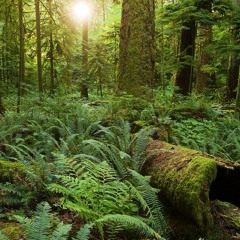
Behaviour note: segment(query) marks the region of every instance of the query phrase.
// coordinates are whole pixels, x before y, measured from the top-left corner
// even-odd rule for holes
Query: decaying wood
[[[147,151],[148,155],[147,160],[145,164],[143,173],[147,175],[151,175],[153,183],[155,186],[161,189],[161,193],[168,202],[177,210],[194,221],[202,230],[207,231],[213,227],[213,217],[211,212],[210,203],[211,200],[220,199],[218,200],[229,202],[239,207],[240,205],[240,163],[216,157],[193,150],[173,145],[158,140],[154,140],[149,143]]]

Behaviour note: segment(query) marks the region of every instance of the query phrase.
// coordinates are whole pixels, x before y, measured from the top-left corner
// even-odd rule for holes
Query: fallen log
[[[240,163],[235,162],[216,157],[179,146],[172,145],[158,140],[152,140],[149,144],[147,150],[147,159],[143,169],[144,174],[152,176],[153,183],[156,187],[160,188],[162,196],[170,203],[172,207],[192,220],[204,231],[209,231],[213,226],[213,217],[209,201],[218,199],[219,200],[228,202],[240,207]]]

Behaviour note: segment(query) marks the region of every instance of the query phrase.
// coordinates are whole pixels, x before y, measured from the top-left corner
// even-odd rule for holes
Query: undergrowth
[[[157,196],[158,190],[150,187],[150,177],[144,177],[140,174],[145,161],[146,149],[150,135],[157,129],[167,125],[171,128],[169,139],[174,143],[233,160],[240,161],[240,132],[239,121],[235,119],[220,105],[212,105],[202,97],[194,96],[184,99],[175,98],[172,92],[161,99],[160,95],[153,101],[149,103],[127,96],[118,99],[92,102],[82,102],[78,99],[73,99],[68,97],[46,98],[45,102],[39,101],[36,97],[32,99],[24,98],[21,113],[17,113],[9,109],[0,120],[0,157],[4,164],[0,164],[0,171],[9,171],[7,175],[1,177],[0,190],[1,197],[0,201],[2,214],[9,209],[25,209],[27,216],[17,218],[25,228],[27,239],[35,239],[37,234],[32,227],[41,223],[43,228],[43,239],[53,239],[55,235],[60,239],[67,239],[71,227],[60,222],[52,224],[49,202],[55,205],[55,209],[64,209],[78,215],[85,223],[72,240],[87,239],[96,234],[102,239],[159,239],[167,234],[169,229],[164,218],[162,205]],[[143,127],[136,133],[132,133],[132,123],[137,120],[144,121]],[[6,163],[17,163],[20,168],[16,171],[12,165]],[[29,211],[37,208],[34,217],[29,216]],[[0,232],[1,239],[8,238]]]
[[[38,230],[43,233],[42,239],[57,239],[52,236],[59,234],[59,239],[65,239],[70,228],[59,223],[53,232],[48,231],[54,229],[49,220],[49,204],[37,205],[43,201],[50,201],[59,207],[77,213],[86,223],[74,239],[82,239],[81,236],[85,236],[85,240],[92,234],[92,229],[100,235],[102,239],[116,239],[120,236],[142,239],[149,238],[160,239],[162,234],[166,235],[167,227],[163,215],[162,206],[157,197],[157,190],[150,186],[150,178],[144,177],[139,173],[144,163],[147,143],[149,134],[147,130],[143,130],[137,135],[132,135],[130,124],[122,119],[111,114],[106,117],[106,112],[102,110],[102,106],[96,106],[92,107],[87,104],[77,105],[67,101],[63,103],[49,99],[45,104],[34,99],[35,107],[18,114],[8,110],[1,120],[0,141],[0,157],[5,162],[15,162],[21,165],[19,172],[12,172],[10,177],[0,182],[1,202],[3,209],[13,208],[24,208],[28,211],[37,207],[35,221],[25,217],[18,219],[23,225],[27,239],[36,239]],[[32,227],[39,224],[39,230]],[[65,233],[60,238],[60,230]],[[26,100],[26,104],[22,109],[29,107]]]

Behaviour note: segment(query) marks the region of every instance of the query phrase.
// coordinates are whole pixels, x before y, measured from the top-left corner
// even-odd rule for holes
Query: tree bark
[[[149,0],[141,1],[137,0],[123,0],[122,7],[122,16],[120,34],[120,49],[119,70],[119,74],[117,87],[118,91],[141,97],[148,93],[147,88],[152,88],[154,84],[155,53],[155,45],[154,41],[155,27],[155,0]]]
[[[39,0],[35,0],[35,4],[36,20],[36,29],[37,47],[37,56],[38,74],[38,82],[40,97],[44,90],[43,87],[42,68],[42,64],[41,47],[41,33],[40,16],[40,5]]]
[[[237,93],[236,99],[235,114],[235,116],[238,118],[240,118],[240,87],[239,70],[239,66],[240,62],[239,57],[239,53],[238,51],[237,56],[235,56],[235,60],[238,61],[234,68],[235,70],[234,77],[236,78],[237,76],[238,80]],[[240,31],[240,24],[237,24],[235,28],[235,36],[237,37],[237,35],[236,34],[238,34],[239,35]],[[236,2],[238,10],[239,10],[240,6],[240,0],[236,0]],[[229,77],[228,82],[232,80]],[[239,39],[237,39],[238,44],[240,40]],[[238,70],[237,67],[237,63],[238,65]],[[240,37],[238,35],[238,38]],[[236,81],[236,79],[233,80]]]
[[[86,99],[88,99],[88,88],[87,84],[88,72],[88,23],[86,19],[86,22],[83,23],[83,28],[82,45],[82,68],[83,76],[81,84],[81,98]]]
[[[205,24],[201,23],[200,25],[200,29],[199,31],[201,39],[200,42],[199,59],[198,66],[196,84],[196,88],[198,93],[202,93],[206,88],[210,88],[212,89],[216,87],[216,78],[214,73],[207,72],[207,71],[203,69],[203,68],[211,65],[212,61],[212,57],[210,53],[206,49],[206,47],[208,47],[212,44],[213,36],[212,29],[212,25],[208,24]]]
[[[181,66],[177,72],[176,80],[175,85],[177,87],[176,92],[181,94],[184,95],[188,95],[190,94],[192,89],[193,69],[193,64],[195,47],[196,25],[196,23],[194,19],[185,23],[181,32],[180,54],[180,58],[179,60],[181,64]]]
[[[2,95],[0,92],[0,115],[4,114],[5,110],[2,100]]]
[[[52,18],[53,18],[52,9],[52,0],[48,0],[49,8],[49,16],[50,20],[49,25],[50,25],[49,42],[50,47],[49,51],[50,67],[50,95],[53,95],[55,91],[54,67],[54,51],[53,34],[53,30],[52,32],[53,27],[53,23]]]
[[[24,83],[25,79],[25,60],[24,40],[25,34],[24,34],[23,15],[23,2],[22,0],[18,0],[19,21],[19,40],[20,44],[19,57],[19,74],[18,89],[18,93],[17,108],[17,112],[20,112],[21,99],[22,93],[23,95],[22,83]]]
[[[153,184],[161,190],[161,195],[177,210],[183,214],[188,218],[192,219],[203,231],[209,231],[213,226],[213,218],[210,207],[210,200],[216,200],[216,199],[229,202],[239,207],[240,205],[240,164],[232,161],[219,158],[193,150],[155,140],[150,142],[147,150],[148,154],[148,157],[143,169],[144,174],[152,176]]]
[[[239,73],[239,68],[240,64],[239,53],[237,52],[233,52],[235,53],[232,53],[229,59],[229,66],[227,78],[227,95],[228,101],[231,101],[232,99],[236,99],[237,94],[237,90]]]

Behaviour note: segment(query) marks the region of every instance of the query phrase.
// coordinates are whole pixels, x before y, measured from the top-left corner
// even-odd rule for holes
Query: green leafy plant
[[[174,123],[173,134],[173,143],[181,145],[204,152],[206,152],[218,156],[236,161],[239,161],[240,155],[240,147],[239,143],[240,141],[239,137],[240,131],[239,124],[239,120],[230,117],[226,117],[216,121],[212,120],[204,120],[200,121],[191,118],[189,119]]]
[[[33,217],[31,218],[24,217],[17,215],[14,216],[15,219],[22,224],[22,227],[24,231],[24,234],[27,240],[57,240],[55,239],[63,240],[67,239],[69,233],[71,229],[71,225],[69,224],[64,225],[61,221],[55,225],[53,220],[53,216],[50,213],[51,209],[50,205],[46,202],[41,202],[43,203],[38,204],[35,212]]]
[[[51,184],[50,187],[51,190],[62,195],[60,199],[59,205],[76,212],[88,222],[96,223],[100,223],[99,219],[110,214],[116,215],[117,214],[128,216],[137,217],[141,211],[141,208],[145,213],[147,218],[142,218],[140,219],[148,224],[152,225],[152,229],[156,229],[156,231],[162,232],[166,231],[163,218],[161,206],[156,196],[156,190],[150,187],[148,177],[147,179],[138,174],[134,171],[129,172],[130,177],[128,180],[122,181],[116,173],[114,168],[110,166],[107,162],[95,163],[86,160],[80,163],[70,160],[68,164],[70,169],[71,176],[58,176],[60,180],[61,184]],[[112,227],[110,231],[118,233],[118,226]],[[103,234],[103,226],[97,224],[100,233]],[[128,226],[126,221],[126,228]]]

